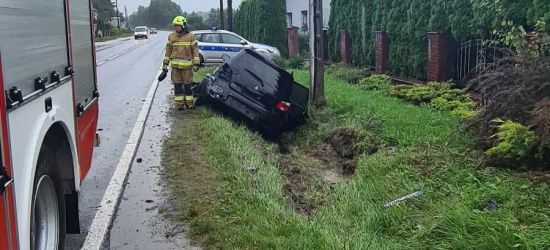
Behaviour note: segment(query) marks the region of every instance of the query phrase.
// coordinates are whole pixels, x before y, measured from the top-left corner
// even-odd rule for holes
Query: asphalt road
[[[97,52],[98,72],[98,87],[100,94],[100,109],[98,129],[102,136],[102,146],[95,149],[92,167],[82,186],[82,190],[79,196],[81,235],[67,235],[66,242],[66,249],[80,249],[85,240],[89,228],[106,189],[125,146],[143,103],[159,69],[164,55],[164,50],[168,33],[164,32],[145,40],[136,41],[132,39],[116,46],[101,50]]]

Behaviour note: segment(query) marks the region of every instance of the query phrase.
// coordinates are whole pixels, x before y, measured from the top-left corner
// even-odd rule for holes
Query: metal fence
[[[459,47],[456,54],[456,58],[455,79],[461,82],[467,81],[481,72],[487,70],[493,70],[496,66],[495,62],[502,57],[498,47],[494,46],[490,41],[484,40],[470,40],[470,41],[462,43]]]

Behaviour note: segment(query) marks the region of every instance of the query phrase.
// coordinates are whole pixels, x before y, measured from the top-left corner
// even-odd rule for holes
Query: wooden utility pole
[[[116,13],[118,30],[120,31],[120,18],[118,4],[118,0],[115,0],[116,8]]]
[[[232,21],[233,15],[232,4],[232,0],[227,0],[227,5],[228,21],[228,30],[231,31],[233,30]]]
[[[129,25],[128,19],[129,21],[128,16],[128,14],[126,5],[124,5],[125,14],[126,28],[129,28],[128,23]]]
[[[324,49],[323,22],[323,11],[322,0],[309,0],[310,6],[310,19],[309,17],[310,25],[310,65],[310,100],[313,104],[313,105],[318,107],[324,105],[325,101],[324,92]]]
[[[220,27],[222,30],[225,29],[224,26],[224,15],[223,0],[220,0],[220,23],[221,21]]]

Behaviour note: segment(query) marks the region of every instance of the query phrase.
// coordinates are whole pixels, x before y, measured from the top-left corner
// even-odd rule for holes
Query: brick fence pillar
[[[428,82],[439,82],[447,80],[447,52],[446,54],[447,38],[445,31],[436,31],[434,32],[428,32],[428,36],[427,67],[427,78]]]
[[[352,63],[351,62],[351,39],[348,32],[345,30],[341,30],[340,33],[340,40],[341,62],[348,64]]]
[[[376,73],[379,74],[383,74],[387,73],[388,69],[389,53],[389,49],[390,41],[388,37],[386,32],[382,31],[376,31],[375,34],[375,59]]]
[[[298,28],[296,27],[292,27],[288,28],[288,40],[289,56],[290,58],[295,57],[299,54],[299,43]]]

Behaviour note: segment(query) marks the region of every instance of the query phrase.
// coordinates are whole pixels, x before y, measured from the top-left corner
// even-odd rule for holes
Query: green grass
[[[365,91],[329,76],[325,79],[327,104],[323,109],[311,109],[309,122],[288,136],[294,140],[293,147],[299,150],[307,148],[322,140],[334,129],[345,126],[355,128],[377,138],[382,147],[375,155],[359,155],[357,175],[334,186],[328,203],[317,210],[314,217],[304,217],[297,214],[289,204],[283,189],[285,181],[278,172],[276,145],[263,141],[260,136],[225,118],[209,115],[207,110],[194,127],[200,141],[201,161],[220,179],[204,184],[215,191],[211,204],[202,205],[207,212],[187,219],[193,225],[192,236],[202,245],[213,248],[237,249],[550,249],[550,191],[547,184],[534,184],[510,170],[477,169],[480,153],[473,150],[473,135],[462,132],[460,121],[448,113],[408,104],[377,91]],[[424,190],[425,196],[388,209],[382,207],[384,203],[420,189]],[[295,71],[296,82],[308,83],[308,71]],[[491,199],[498,200],[499,206],[496,211],[489,211],[486,203]],[[186,141],[173,136],[167,143],[182,143]],[[252,173],[245,169],[250,165],[258,169]],[[170,183],[178,183],[177,178],[172,178]]]
[[[95,38],[95,42],[104,42],[117,39],[120,38],[130,37],[134,35],[131,33],[128,34],[122,34],[118,36],[107,36]]]

